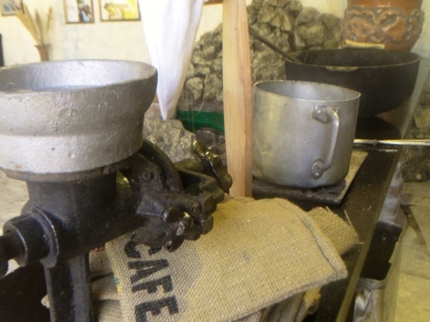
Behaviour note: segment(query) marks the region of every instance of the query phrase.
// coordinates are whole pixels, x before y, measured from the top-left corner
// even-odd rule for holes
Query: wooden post
[[[246,5],[245,0],[223,0],[223,90],[226,149],[228,170],[233,179],[233,185],[230,190],[231,196],[252,196],[252,132],[253,128],[252,123],[252,86],[250,52],[248,25]]]

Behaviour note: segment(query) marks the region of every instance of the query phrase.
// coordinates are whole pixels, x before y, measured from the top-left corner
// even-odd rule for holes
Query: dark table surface
[[[369,248],[387,192],[401,153],[401,148],[397,149],[368,149],[369,154],[359,171],[350,188],[348,193],[341,206],[331,209],[344,219],[346,211],[349,220],[354,227],[359,237],[360,244],[343,256],[348,272],[348,278],[327,285],[321,290],[322,296],[318,311],[314,315],[310,317],[310,321],[340,321],[351,320],[351,309],[355,295],[355,291]]]
[[[327,285],[321,289],[322,296],[319,308],[315,314],[309,317],[306,321],[351,321],[356,287],[363,267],[385,198],[403,150],[400,146],[396,148],[386,146],[380,147],[363,148],[369,153],[360,169],[340,206],[330,208],[341,217],[345,218],[345,212],[357,232],[361,243],[343,257],[349,273],[347,278]],[[406,137],[416,107],[425,81],[428,77],[430,69],[430,60],[422,60],[414,92],[408,102],[393,111],[370,118],[359,119],[357,125],[356,138],[371,139],[401,139]],[[302,207],[316,206],[302,203]]]

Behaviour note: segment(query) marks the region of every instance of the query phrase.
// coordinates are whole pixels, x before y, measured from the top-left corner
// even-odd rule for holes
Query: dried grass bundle
[[[44,27],[39,14],[37,10],[35,10],[35,19],[30,13],[26,4],[23,4],[23,11],[16,11],[16,16],[30,33],[34,40],[36,41],[37,45],[41,45],[45,44],[45,35],[49,30],[52,17],[52,7],[50,7],[46,15],[47,17],[46,22]]]

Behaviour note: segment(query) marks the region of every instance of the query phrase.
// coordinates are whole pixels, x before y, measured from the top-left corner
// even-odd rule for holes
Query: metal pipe
[[[370,145],[374,146],[379,145],[405,146],[430,146],[430,140],[428,139],[399,139],[387,140],[365,139],[354,139],[354,145]]]

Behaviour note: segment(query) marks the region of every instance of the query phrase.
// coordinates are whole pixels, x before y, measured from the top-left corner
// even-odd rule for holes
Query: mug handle
[[[326,170],[328,170],[332,165],[334,153],[339,133],[340,123],[338,113],[339,107],[321,106],[314,106],[312,117],[317,120],[323,123],[332,123],[332,128],[330,144],[329,152],[326,160],[319,159],[314,162],[312,166],[312,176],[316,179],[320,178]]]

